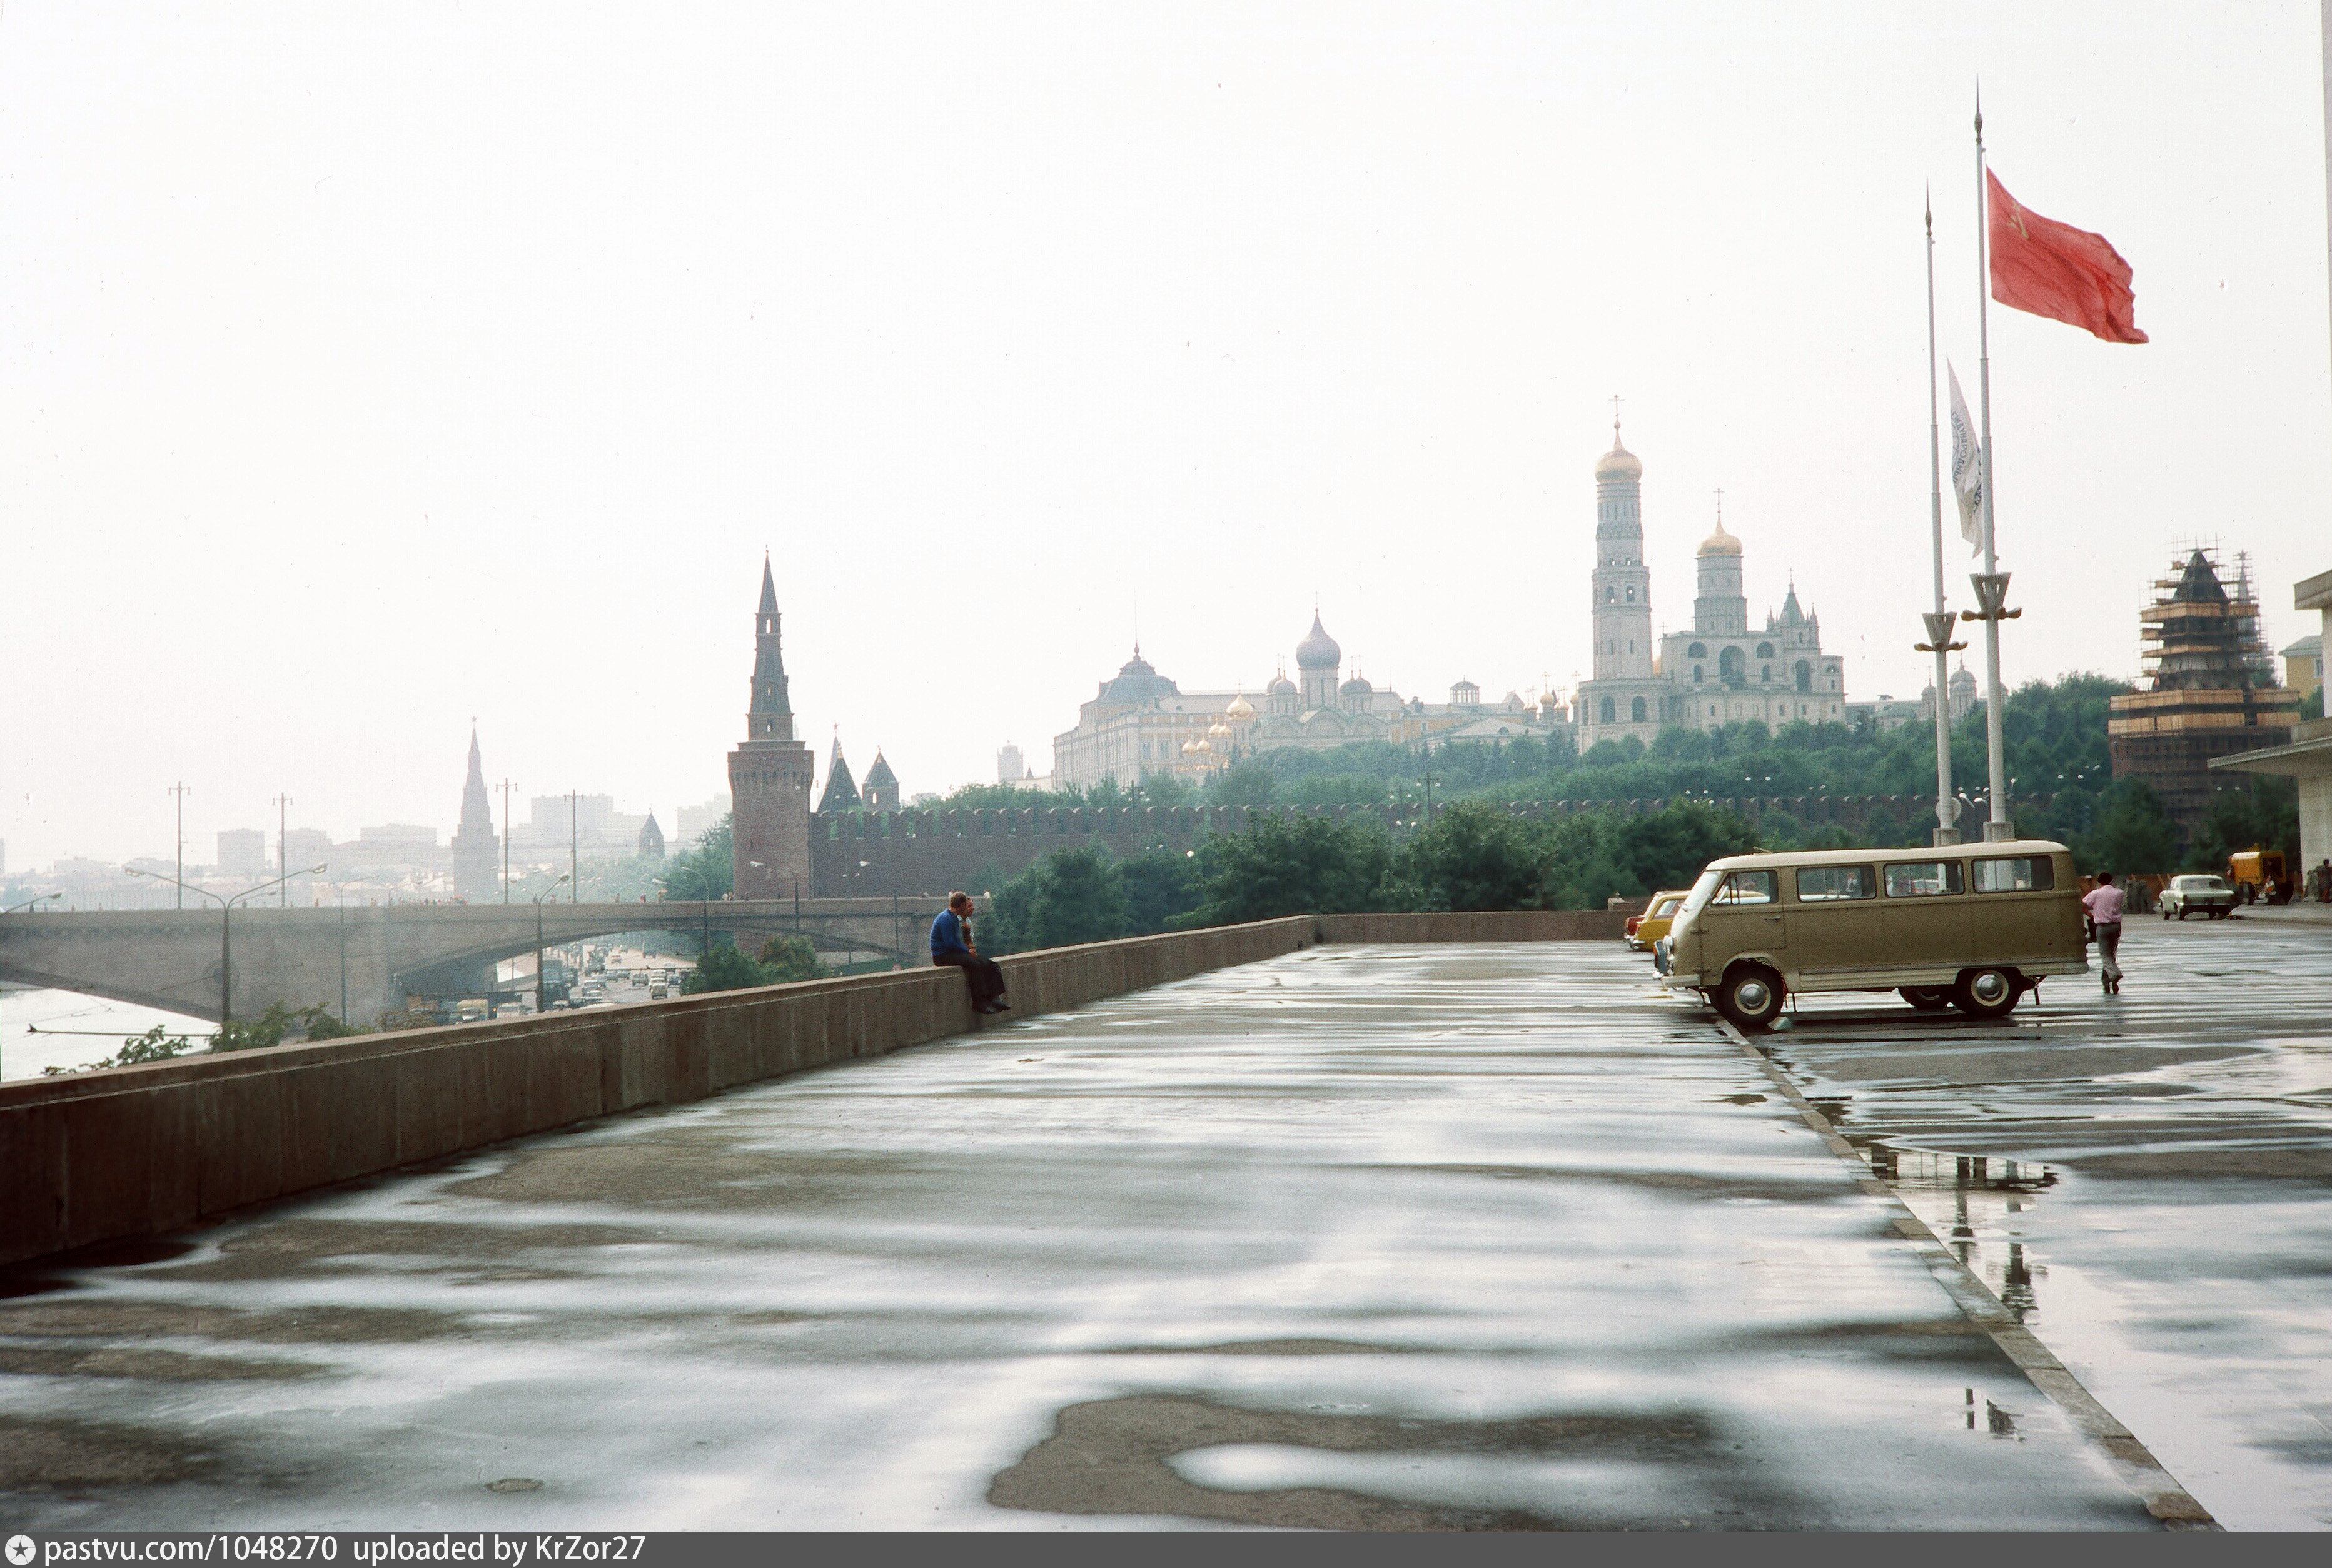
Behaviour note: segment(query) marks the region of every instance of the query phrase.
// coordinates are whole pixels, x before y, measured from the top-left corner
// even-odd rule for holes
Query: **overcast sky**
[[[172,782],[186,780],[191,857],[290,793],[293,826],[454,821],[473,715],[491,775],[527,795],[581,788],[664,816],[725,788],[724,755],[741,736],[762,551],[775,561],[799,733],[822,753],[836,725],[860,773],[881,744],[910,793],[986,778],[1008,740],[1037,765],[1134,641],[1185,688],[1261,687],[1307,628],[1315,594],[1349,662],[1405,694],[1569,686],[1586,663],[1595,457],[1610,444],[1613,393],[1641,460],[1656,618],[1689,622],[1692,556],[1721,486],[1757,617],[1795,580],[1859,697],[1917,694],[1931,567],[1920,193],[1935,182],[1942,345],[1976,395],[1972,86],[1981,73],[1993,171],[2033,211],[2105,233],[2134,265],[2142,347],[1994,308],[1992,321],[2002,564],[2015,574],[2006,678],[2137,670],[2136,612],[2176,542],[2201,534],[2252,552],[2278,644],[2305,633],[2290,584],[2331,566],[2324,133],[2315,5],[1567,4],[1028,5],[10,4],[0,16],[0,676],[7,865],[169,851]]]

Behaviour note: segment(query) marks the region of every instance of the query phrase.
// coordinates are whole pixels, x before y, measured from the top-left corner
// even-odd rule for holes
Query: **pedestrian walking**
[[[1009,1008],[1005,997],[1007,984],[999,965],[978,952],[972,939],[973,901],[967,893],[957,891],[950,893],[946,907],[935,919],[931,931],[932,963],[936,966],[954,966],[963,970],[975,1013],[993,1014]]]
[[[2123,972],[2117,958],[2123,928],[2124,892],[2114,885],[2113,873],[2102,870],[2098,877],[2098,886],[2081,900],[2091,922],[2101,961],[2101,984],[2106,994],[2118,994]]]

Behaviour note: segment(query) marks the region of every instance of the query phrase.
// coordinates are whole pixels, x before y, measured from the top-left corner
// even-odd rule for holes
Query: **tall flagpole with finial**
[[[2002,841],[2012,837],[2005,772],[2000,651],[2000,622],[2017,613],[2004,609],[2008,576],[1996,569],[1996,478],[1990,414],[1988,337],[1989,269],[1988,195],[1979,84],[1974,120],[1977,173],[1983,538],[1983,573],[1972,578],[1980,608],[1962,617],[1985,622],[1987,670],[1986,731],[1989,759],[1989,816],[1984,827],[1984,841]]]
[[[1934,841],[1938,846],[1958,843],[1961,836],[1956,826],[1957,806],[1952,793],[1951,717],[1949,713],[1947,653],[1965,645],[1951,640],[1956,618],[1945,608],[1943,532],[1940,489],[1940,454],[1937,393],[1933,218],[1931,193],[1925,204],[1930,396],[1931,491],[1934,609],[1923,617],[1930,641],[1916,645],[1920,651],[1933,651],[1935,667],[1934,683],[1937,798]]]

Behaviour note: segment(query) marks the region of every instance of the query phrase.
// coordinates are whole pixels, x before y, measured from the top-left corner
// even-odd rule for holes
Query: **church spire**
[[[793,717],[781,651],[781,622],[770,565],[765,554],[764,575],[757,616],[757,649],[748,718],[748,740],[793,740]]]

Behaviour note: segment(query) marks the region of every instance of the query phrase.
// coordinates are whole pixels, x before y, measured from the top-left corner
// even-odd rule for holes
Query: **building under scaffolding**
[[[2193,547],[2176,575],[2155,582],[2156,598],[2140,615],[2146,673],[2139,691],[2110,699],[2109,748],[2114,776],[2139,778],[2153,787],[2181,827],[2191,830],[2205,814],[2215,783],[2209,770],[2212,759],[2288,741],[2298,716],[2299,695],[2279,685],[2243,556],[2232,594],[2222,581],[2213,550]]]

